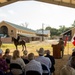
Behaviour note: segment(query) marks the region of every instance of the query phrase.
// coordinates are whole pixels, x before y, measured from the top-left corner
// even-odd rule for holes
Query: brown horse
[[[19,48],[16,46],[21,45],[22,45],[22,51],[24,51],[24,47],[26,51],[26,42],[23,40],[19,41],[13,37],[12,36],[12,41],[13,41],[16,48],[17,49]]]

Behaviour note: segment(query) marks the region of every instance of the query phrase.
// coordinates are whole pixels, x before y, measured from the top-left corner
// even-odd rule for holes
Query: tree
[[[52,28],[48,26],[48,28],[47,26],[45,30],[50,30],[51,36],[58,35],[58,30],[56,28]]]
[[[75,19],[72,25],[72,27],[75,27]]]
[[[66,28],[64,25],[62,26],[58,26],[61,28],[58,29],[60,34],[64,32],[65,32]]]

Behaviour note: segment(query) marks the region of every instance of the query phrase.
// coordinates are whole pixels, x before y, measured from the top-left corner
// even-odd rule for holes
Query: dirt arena
[[[43,47],[45,50],[48,49],[51,51],[51,55],[53,55],[53,49],[51,45],[53,44],[57,44],[59,42],[55,41],[46,41],[42,42],[32,42],[27,45],[28,54],[29,53],[33,52],[35,55],[36,56],[38,56],[38,53],[35,51],[37,50],[41,47]],[[61,59],[55,59],[55,75],[61,75],[59,74],[61,69],[63,65],[65,65],[70,55],[71,55],[73,46],[69,48],[69,43],[65,48],[64,53],[64,57]],[[23,53],[22,50],[19,48],[21,55],[22,57]],[[11,49],[11,54],[12,54],[14,49]]]

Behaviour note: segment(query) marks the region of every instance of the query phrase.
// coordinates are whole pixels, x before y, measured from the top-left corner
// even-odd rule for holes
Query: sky
[[[42,28],[42,24],[44,29],[49,26],[53,28],[54,28],[58,29],[59,27],[60,26],[66,25],[65,26],[65,27],[69,27],[72,26],[73,23],[75,19],[75,8],[73,8],[62,6],[52,4],[40,2],[34,1],[19,1],[14,3],[1,7],[0,8],[0,22],[4,20],[5,21],[7,21],[18,25],[25,26],[27,25],[27,27],[34,30],[40,29]]]

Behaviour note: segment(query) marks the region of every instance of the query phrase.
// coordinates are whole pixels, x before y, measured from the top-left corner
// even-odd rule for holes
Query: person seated
[[[17,37],[17,42],[19,42],[20,38],[20,37],[19,33]]]
[[[29,51],[25,50],[24,49],[22,58],[25,63],[25,64],[29,63],[29,61],[27,57],[29,56],[27,56],[28,52]]]
[[[36,71],[40,73],[42,75],[42,70],[41,63],[33,59],[35,58],[33,53],[29,53],[31,54],[28,54],[28,58],[29,62],[26,66],[25,69],[25,73],[26,75],[27,71]]]
[[[1,48],[0,50],[0,72],[1,70],[4,74],[5,73],[9,72],[9,68],[7,62],[6,64],[5,58],[4,60],[2,56],[3,52]]]
[[[75,75],[75,55],[73,58],[72,56],[71,62],[71,66],[67,65],[64,66],[60,71],[60,75]]]
[[[4,58],[9,65],[10,63],[10,61],[12,57],[13,56],[9,55],[10,51],[11,50],[7,48],[5,51],[5,54],[3,56],[3,60]]]
[[[52,75],[55,75],[54,70],[55,72],[55,66],[54,68],[55,62],[55,60],[53,56],[51,55],[50,54],[50,50],[46,50],[45,53],[46,54],[45,57],[48,57],[50,60],[52,64],[51,69],[50,67],[50,72],[54,74]]]
[[[36,59],[35,57],[35,60],[40,62],[40,63],[45,65],[48,69],[49,74],[50,73],[50,69],[52,65],[51,60],[49,58],[45,57],[44,56],[45,51],[43,50],[45,49],[41,48],[38,50],[37,51],[39,55]]]
[[[14,74],[12,75],[18,74],[22,74],[23,71],[24,73],[25,68],[25,64],[23,60],[20,56],[20,54],[19,50],[15,50],[13,53],[13,56],[10,62],[10,65],[14,63],[17,64],[19,64],[21,66],[22,70],[18,69],[11,69],[11,72]],[[10,68],[12,68],[11,66]]]
[[[73,49],[73,51],[71,55],[68,60],[67,65],[70,66],[71,66],[71,60],[73,56],[74,58],[75,54],[75,50],[74,52],[75,49]]]

